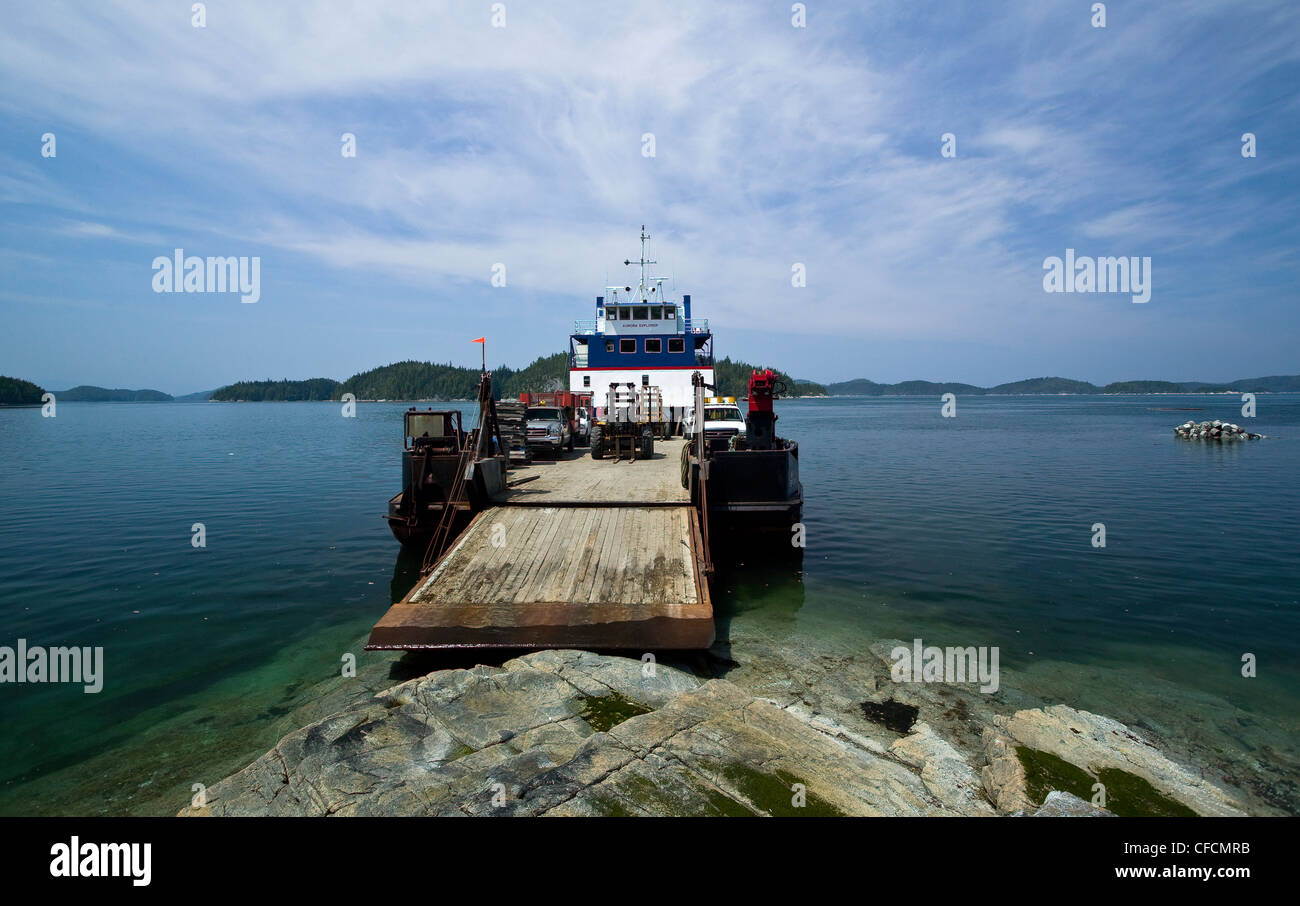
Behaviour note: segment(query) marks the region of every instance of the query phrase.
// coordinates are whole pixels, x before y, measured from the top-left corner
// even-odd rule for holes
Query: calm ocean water
[[[1189,418],[1242,421],[1238,396],[1188,396],[960,398],[957,418],[941,419],[938,398],[842,398],[779,403],[779,433],[800,440],[808,544],[802,570],[746,568],[721,576],[730,631],[779,624],[795,645],[853,647],[884,637],[1001,646],[1005,680],[1036,694],[1179,735],[1213,720],[1224,763],[1265,758],[1291,779],[1271,791],[1280,808],[1295,810],[1300,649],[1300,395],[1262,395],[1251,428],[1269,439],[1226,446],[1175,441],[1171,428]],[[54,420],[33,409],[0,412],[0,645],[103,645],[105,690],[89,696],[78,686],[0,685],[0,814],[174,813],[187,802],[193,782],[211,783],[260,754],[291,728],[291,713],[337,676],[343,651],[373,665],[393,656],[360,654],[359,639],[415,577],[380,517],[400,481],[401,404],[359,404],[356,419],[342,419],[338,403],[178,404],[61,404]],[[1258,657],[1259,677],[1241,678],[1241,656]],[[206,548],[191,546],[193,523],[205,524]],[[1090,543],[1098,521],[1106,526],[1106,548]]]

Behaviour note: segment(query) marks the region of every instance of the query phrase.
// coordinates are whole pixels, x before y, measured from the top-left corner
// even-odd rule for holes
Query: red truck
[[[525,414],[526,437],[529,448],[534,451],[549,451],[558,456],[561,449],[573,449],[576,441],[580,439],[583,444],[588,443],[592,395],[588,393],[577,393],[570,391],[554,391],[538,393],[521,393],[519,399],[527,408]]]

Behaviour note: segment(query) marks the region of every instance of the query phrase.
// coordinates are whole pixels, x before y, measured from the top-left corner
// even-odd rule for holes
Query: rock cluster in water
[[[1215,420],[1200,422],[1189,421],[1173,429],[1176,436],[1183,439],[1215,440],[1222,441],[1237,441],[1261,439],[1264,435],[1249,432],[1235,424]]]

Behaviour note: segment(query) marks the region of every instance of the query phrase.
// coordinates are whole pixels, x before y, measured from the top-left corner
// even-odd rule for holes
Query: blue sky
[[[807,27],[791,27],[791,3],[505,3],[506,27],[493,28],[491,3],[210,3],[205,28],[193,28],[189,3],[6,3],[0,19],[0,371],[59,389],[79,383],[192,393],[243,378],[335,376],[409,358],[475,364],[474,337],[487,335],[489,361],[518,365],[561,349],[606,282],[623,281],[645,222],[660,269],[714,326],[716,351],[812,379],[957,380],[985,384],[1051,374],[1103,382],[1139,378],[1221,380],[1300,371],[1300,177],[1300,13],[1292,2],[1108,2],[1105,28],[1092,27],[1091,2],[807,3]],[[187,254],[261,257],[261,301],[243,305],[235,294],[154,294],[152,261],[180,246]],[[1151,256],[1153,292],[1147,305],[1120,294],[1045,294],[1042,261],[1070,247],[1082,255]],[[342,133],[356,134],[357,157],[341,156]],[[1242,133],[1256,134],[1257,157],[1242,157]],[[956,135],[956,158],[940,156],[942,134]],[[790,286],[793,263],[806,265],[807,286]],[[57,157],[41,157],[43,134],[55,133]],[[506,265],[507,286],[490,285],[493,264]],[[642,156],[645,132],[655,134],[655,157]]]

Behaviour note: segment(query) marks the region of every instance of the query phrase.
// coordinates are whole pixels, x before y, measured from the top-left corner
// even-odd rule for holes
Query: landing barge
[[[490,375],[484,373],[480,382],[478,424],[472,431],[465,431],[459,410],[408,409],[403,416],[402,490],[390,499],[385,517],[395,538],[402,544],[426,544],[442,528],[443,534],[454,538],[474,515],[490,505],[492,497],[504,488],[508,466],[507,456],[501,452],[510,450],[502,438],[491,393]]]
[[[448,413],[408,411],[402,490],[390,503],[389,522],[399,540],[427,545],[423,573],[413,588],[374,625],[367,649],[583,647],[640,651],[708,648],[716,638],[709,581],[714,572],[710,534],[743,539],[760,530],[786,530],[800,519],[802,499],[796,442],[776,436],[773,403],[782,390],[773,371],[756,371],[749,381],[748,413],[735,412],[731,429],[722,428],[707,410],[714,383],[712,341],[707,322],[692,320],[689,295],[680,304],[664,299],[663,279],[649,276],[643,227],[640,284],[598,296],[595,322],[578,322],[570,339],[570,394],[591,395],[591,450],[554,449],[554,458],[511,468],[485,373],[477,428],[467,434]]]
[[[777,418],[773,404],[786,389],[773,370],[763,369],[752,372],[748,385],[747,411],[742,425],[707,417],[713,407],[705,394],[708,387],[702,375],[695,375],[696,411],[705,415],[691,419],[688,444],[681,451],[681,481],[691,494],[692,500],[707,516],[708,525],[731,536],[759,533],[786,534],[801,519],[803,499],[799,471],[799,449],[796,441],[776,435]],[[727,404],[716,406],[725,412]]]

